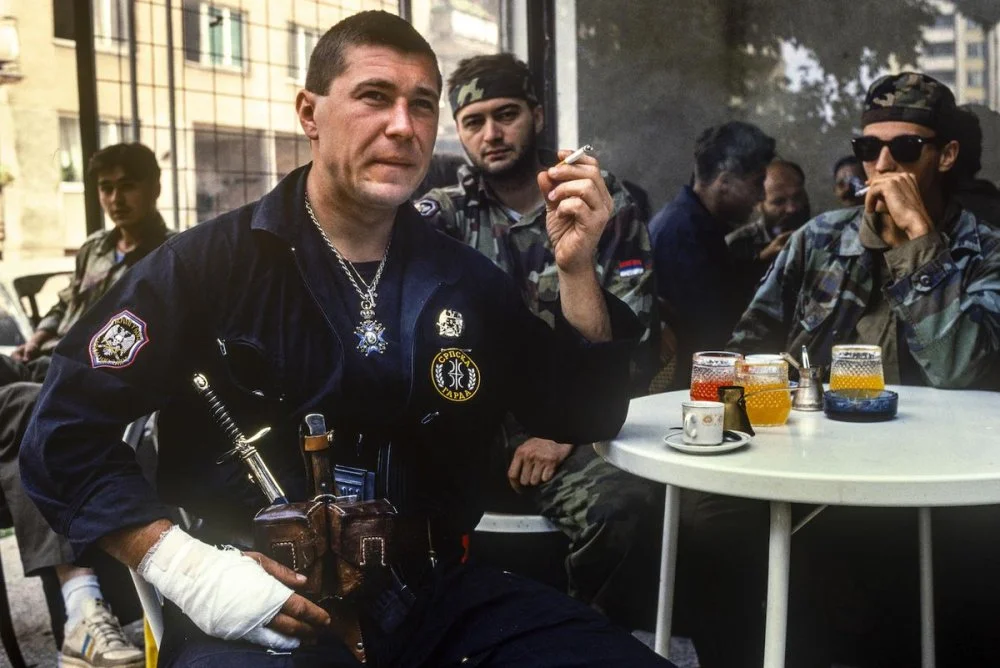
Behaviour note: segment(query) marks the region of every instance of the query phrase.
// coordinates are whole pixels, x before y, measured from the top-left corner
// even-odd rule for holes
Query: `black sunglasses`
[[[888,146],[892,157],[899,163],[910,163],[918,160],[925,144],[937,145],[937,138],[929,138],[917,135],[901,135],[887,141],[871,136],[856,137],[851,140],[854,154],[860,160],[866,162],[876,161],[881,153],[883,147]]]

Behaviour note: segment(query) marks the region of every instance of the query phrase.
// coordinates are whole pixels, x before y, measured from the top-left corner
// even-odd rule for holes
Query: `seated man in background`
[[[68,540],[54,533],[22,488],[18,458],[19,448],[51,359],[41,354],[59,341],[91,306],[98,301],[129,268],[162,243],[169,233],[155,205],[160,192],[160,170],[154,153],[144,145],[135,143],[111,145],[93,155],[88,168],[98,186],[100,205],[115,227],[92,234],[80,248],[72,281],[39,324],[33,336],[14,352],[13,359],[0,356],[0,371],[5,374],[0,392],[0,486],[11,512],[25,575],[38,575],[44,569],[53,568],[61,586],[67,615],[61,661],[71,665],[122,668],[144,666],[144,653],[127,642],[118,623],[107,606],[94,570],[75,566]]]
[[[690,380],[692,354],[699,350],[721,350],[746,304],[744,292],[740,290],[737,266],[727,248],[725,238],[733,223],[744,224],[763,197],[766,168],[774,157],[775,142],[754,125],[735,121],[703,130],[694,144],[695,173],[693,186],[684,186],[676,198],[657,213],[650,223],[657,294],[664,310],[663,320],[676,336],[676,356],[675,387],[686,387]]]
[[[764,186],[765,196],[758,206],[753,220],[725,236],[726,243],[734,259],[744,271],[745,280],[748,287],[757,285],[767,268],[785,245],[790,235],[810,219],[810,203],[805,187],[805,175],[800,166],[792,162],[776,159],[767,168]]]
[[[435,228],[477,249],[514,278],[532,312],[554,326],[560,297],[557,267],[545,223],[545,201],[535,176],[558,159],[538,150],[544,115],[527,65],[507,53],[464,59],[448,80],[448,92],[460,139],[472,165],[459,170],[459,184],[429,192],[415,206]],[[514,489],[537,488],[530,498],[538,512],[558,525],[571,541],[566,567],[571,595],[616,617],[633,592],[614,584],[635,571],[621,567],[639,539],[655,544],[656,527],[646,530],[642,518],[657,518],[659,485],[627,473],[603,461],[590,446],[560,443],[536,437],[508,416],[501,438],[506,451],[513,454],[507,474]],[[596,269],[604,287],[631,307],[646,329],[632,367],[637,393],[643,391],[651,376],[656,353],[651,332],[654,299],[649,241],[644,223],[628,193],[611,174],[601,172],[615,208],[598,248]],[[655,578],[655,568],[651,568],[647,578]]]
[[[865,172],[860,160],[855,155],[849,155],[839,159],[834,165],[833,176],[834,195],[843,207],[853,207],[863,205],[865,200],[864,196],[855,194],[864,186],[866,178]]]
[[[794,234],[776,260],[734,333],[728,348],[746,353],[787,351],[796,354],[804,344],[815,364],[830,365],[832,345],[850,343],[881,345],[885,383],[936,387],[997,389],[1000,382],[1000,233],[960,206],[954,196],[954,171],[962,150],[954,96],[945,85],[926,75],[908,72],[879,78],[869,89],[863,105],[862,134],[852,142],[867,175],[865,206],[823,213]],[[793,570],[805,568],[816,588],[825,583],[829,609],[851,619],[850,643],[858,655],[833,657],[854,666],[917,665],[919,660],[916,550],[916,514],[909,510],[830,507],[798,534]],[[936,510],[934,516],[938,665],[1000,665],[1000,648],[994,638],[1000,618],[1000,543],[996,538],[997,506]],[[768,504],[709,495],[721,518],[725,509],[728,554],[735,564],[766,563]],[[747,607],[758,607],[763,599],[764,583],[760,582]],[[703,535],[712,533],[712,523],[705,514],[700,525]],[[834,650],[841,651],[848,644],[841,637]],[[742,628],[759,630],[762,620]],[[842,614],[851,599],[852,614]]]

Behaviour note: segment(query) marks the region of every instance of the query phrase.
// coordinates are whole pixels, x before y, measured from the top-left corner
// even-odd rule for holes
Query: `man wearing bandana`
[[[131,270],[72,330],[56,352],[20,456],[25,487],[49,522],[66,536],[79,556],[101,548],[132,567],[166,598],[159,666],[358,668],[363,660],[374,666],[666,666],[668,662],[579,602],[531,581],[463,560],[463,539],[483,516],[482,494],[491,439],[509,411],[545,438],[571,443],[613,437],[626,419],[630,352],[642,329],[626,305],[602,291],[591,259],[613,207],[594,158],[538,174],[564,294],[555,329],[533,317],[507,276],[475,251],[436,232],[416,212],[409,200],[426,172],[436,138],[441,80],[434,51],[409,23],[387,12],[368,11],[345,18],[318,41],[295,106],[313,161],[291,173],[263,198],[175,236]],[[287,511],[284,501],[327,508],[322,485],[309,485],[299,437],[305,418],[316,412],[324,416],[323,448],[336,465],[360,463],[375,475],[377,506],[393,508],[391,529],[369,534],[370,522],[352,534],[353,554],[372,576],[366,598],[308,598],[298,548],[254,552],[253,518],[262,509]],[[282,492],[249,485],[244,461],[223,456],[240,438],[222,430],[192,382],[203,388],[206,377],[245,435],[272,427],[254,446]],[[158,409],[159,457],[155,490],[142,476],[120,434],[129,421]],[[303,559],[343,554],[344,544],[310,525],[314,533]],[[332,536],[348,510],[338,504],[315,521]],[[202,519],[187,531],[173,523],[172,505]],[[335,563],[320,561],[338,586],[352,584]],[[330,477],[328,462],[315,475]],[[288,567],[275,560],[283,550]]]
[[[448,81],[448,94],[459,136],[471,164],[458,169],[458,184],[430,191],[415,206],[438,229],[478,250],[515,279],[530,310],[552,326],[559,307],[559,284],[551,243],[545,229],[545,203],[535,175],[557,161],[554,154],[540,149],[538,142],[545,119],[528,67],[510,54],[475,56],[462,61]],[[555,523],[570,538],[570,552],[565,562],[571,595],[608,613],[621,623],[638,623],[637,619],[621,619],[632,612],[636,591],[620,578],[636,573],[634,568],[621,567],[640,539],[655,544],[657,526],[647,527],[639,520],[657,518],[659,486],[606,463],[588,446],[557,442],[537,437],[509,416],[498,439],[508,454],[507,474],[512,487],[527,494],[535,510]],[[645,325],[644,340],[633,362],[635,392],[643,393],[654,370],[655,353],[651,333],[654,299],[649,237],[636,205],[616,177],[601,171],[615,210],[599,245],[595,263],[604,288],[627,303]],[[647,578],[655,577],[655,561],[651,559]]]

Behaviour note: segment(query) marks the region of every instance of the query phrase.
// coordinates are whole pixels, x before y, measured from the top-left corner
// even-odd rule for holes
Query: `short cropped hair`
[[[159,182],[161,171],[156,157],[151,149],[140,143],[120,143],[103,148],[92,156],[88,165],[88,175],[95,179],[100,172],[120,167],[127,177],[140,181],[148,181]]]
[[[836,177],[836,174],[845,166],[858,167],[862,166],[860,161],[855,155],[846,155],[835,162],[833,169],[833,176]]]
[[[805,184],[806,180],[805,172],[800,165],[794,162],[780,158],[775,158],[768,166],[779,166],[787,168],[796,173],[803,185]]]
[[[737,176],[745,176],[763,169],[772,161],[775,155],[775,141],[754,125],[738,121],[732,121],[724,124],[707,128],[697,137],[694,154],[697,180],[703,183],[712,183],[722,172],[730,172]]]
[[[440,90],[442,82],[436,55],[426,40],[405,20],[393,14],[378,10],[370,10],[355,14],[337,23],[320,38],[311,55],[304,88],[316,94],[325,95],[333,79],[343,73],[347,67],[346,53],[351,46],[385,46],[407,55],[424,55],[433,62],[437,76],[436,82]]]

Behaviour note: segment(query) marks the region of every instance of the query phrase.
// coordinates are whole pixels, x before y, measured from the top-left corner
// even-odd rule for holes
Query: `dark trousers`
[[[432,576],[403,626],[393,634],[381,634],[370,624],[364,624],[369,666],[376,668],[517,666],[521,668],[551,668],[627,666],[632,667],[672,666],[625,632],[611,625],[603,615],[548,587],[508,573],[472,564],[449,568]],[[205,637],[175,608],[168,606],[165,633],[159,657],[160,667],[271,668],[287,667],[334,668],[361,666],[336,639],[325,639],[287,654],[276,654],[250,644],[223,641]]]
[[[21,441],[30,419],[41,385],[36,382],[13,382],[0,387],[0,489],[11,513],[25,574],[36,575],[40,569],[72,562],[72,551],[68,541],[54,532],[25,492],[21,482],[18,458]],[[0,363],[0,369],[9,368]]]
[[[540,514],[552,521],[570,540],[566,564],[569,595],[604,612],[616,623],[650,629],[656,602],[656,589],[648,585],[658,579],[664,486],[624,471],[604,461],[589,444],[576,447],[551,480],[530,491],[529,496]]]
[[[917,511],[912,509],[829,507],[792,537],[788,627],[787,666],[829,666],[832,661],[865,668],[920,665]],[[766,502],[698,493],[682,494],[682,534],[678,575],[692,603],[691,633],[703,668],[760,665],[762,658],[770,506]],[[1000,506],[935,509],[933,515],[937,659],[938,666],[1000,666],[1000,645],[995,636],[1000,624]],[[793,519],[799,518],[812,508],[793,506]]]

